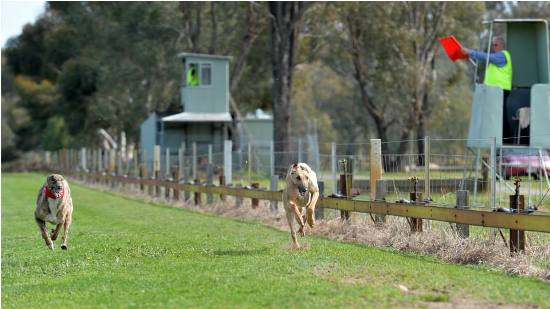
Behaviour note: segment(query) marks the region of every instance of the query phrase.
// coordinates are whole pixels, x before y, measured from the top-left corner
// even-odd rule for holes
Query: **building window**
[[[201,85],[211,85],[211,64],[201,64]]]
[[[195,87],[199,85],[198,68],[198,64],[196,63],[190,63],[187,72],[186,85],[189,87]]]

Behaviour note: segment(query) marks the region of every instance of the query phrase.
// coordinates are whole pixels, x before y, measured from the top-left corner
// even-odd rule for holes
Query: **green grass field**
[[[311,236],[301,240],[308,244],[308,249],[297,250],[289,249],[289,235],[256,222],[235,220],[152,204],[115,194],[101,192],[73,184],[74,220],[67,251],[59,250],[59,239],[53,252],[48,250],[40,236],[33,218],[35,195],[44,180],[44,174],[2,174],[2,308],[32,308],[53,307],[62,308],[101,307],[126,308],[141,307],[172,308],[195,307],[369,307],[422,307],[441,302],[482,306],[501,303],[534,304],[550,308],[550,284],[531,278],[511,276],[487,267],[454,265],[441,262],[433,258],[395,252],[391,250],[339,242]],[[408,287],[407,293],[399,285]]]

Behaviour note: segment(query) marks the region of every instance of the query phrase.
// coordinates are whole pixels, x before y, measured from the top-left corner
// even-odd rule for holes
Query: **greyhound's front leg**
[[[55,228],[56,229],[52,229],[51,233],[51,237],[52,241],[55,241],[57,238],[59,232],[63,224],[64,223],[58,223]]]
[[[289,202],[291,208],[295,216],[296,221],[297,221],[300,226],[299,230],[297,231],[303,236],[305,236],[304,226],[305,226],[302,215],[301,211],[299,210],[297,205],[293,202]]]
[[[64,226],[64,233],[61,240],[61,249],[65,250],[67,249],[67,245],[68,237],[70,226],[72,222],[72,215],[70,215],[65,219]]]
[[[48,233],[48,232],[45,221],[35,218],[37,224],[41,233],[41,234],[49,249],[54,249],[53,241],[51,239]]]
[[[312,227],[313,227],[315,223],[315,219],[314,215],[316,204],[318,200],[319,196],[319,191],[314,191],[312,195],[311,201],[307,207],[306,214],[307,212],[307,221],[311,228]]]

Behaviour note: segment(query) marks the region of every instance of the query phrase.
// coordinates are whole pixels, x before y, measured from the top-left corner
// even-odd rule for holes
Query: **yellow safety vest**
[[[503,53],[506,59],[506,63],[503,67],[499,67],[494,64],[489,63],[486,73],[484,83],[487,85],[491,85],[499,87],[504,90],[512,90],[512,66],[511,57],[509,52],[503,49]]]
[[[194,70],[189,69],[187,72],[187,85],[190,86],[197,86],[198,84],[198,78],[197,74],[193,74],[193,72]]]

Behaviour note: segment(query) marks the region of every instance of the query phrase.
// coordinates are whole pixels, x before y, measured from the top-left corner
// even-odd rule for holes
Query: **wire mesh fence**
[[[494,139],[482,142],[492,147],[478,148],[469,147],[467,139],[434,139],[427,138],[401,141],[380,141],[374,144],[372,140],[359,143],[319,143],[313,138],[292,140],[288,145],[266,141],[234,146],[228,151],[208,144],[188,146],[184,149],[169,148],[156,150],[148,154],[143,148],[122,156],[119,152],[97,149],[66,150],[44,154],[25,155],[28,162],[35,162],[46,156],[50,165],[132,176],[158,177],[164,179],[177,177],[182,182],[200,181],[205,182],[210,178],[213,184],[223,183],[244,186],[256,183],[265,188],[274,188],[270,183],[274,174],[280,176],[275,188],[282,189],[287,168],[294,162],[307,162],[317,174],[318,181],[322,182],[325,196],[339,192],[339,175],[345,172],[353,174],[352,190],[356,199],[373,199],[371,181],[375,169],[380,168],[380,178],[372,181],[384,181],[385,199],[391,201],[408,201],[413,191],[421,194],[423,201],[441,206],[456,207],[456,192],[462,190],[468,191],[469,199],[468,206],[475,208],[509,208],[510,197],[515,191],[515,179],[520,179],[521,194],[525,195],[525,208],[550,209],[549,187],[550,159],[547,149],[538,149],[515,145],[497,145]],[[351,167],[349,171],[343,171],[340,162],[344,160],[349,161]],[[379,151],[380,156],[372,156],[373,152]]]

